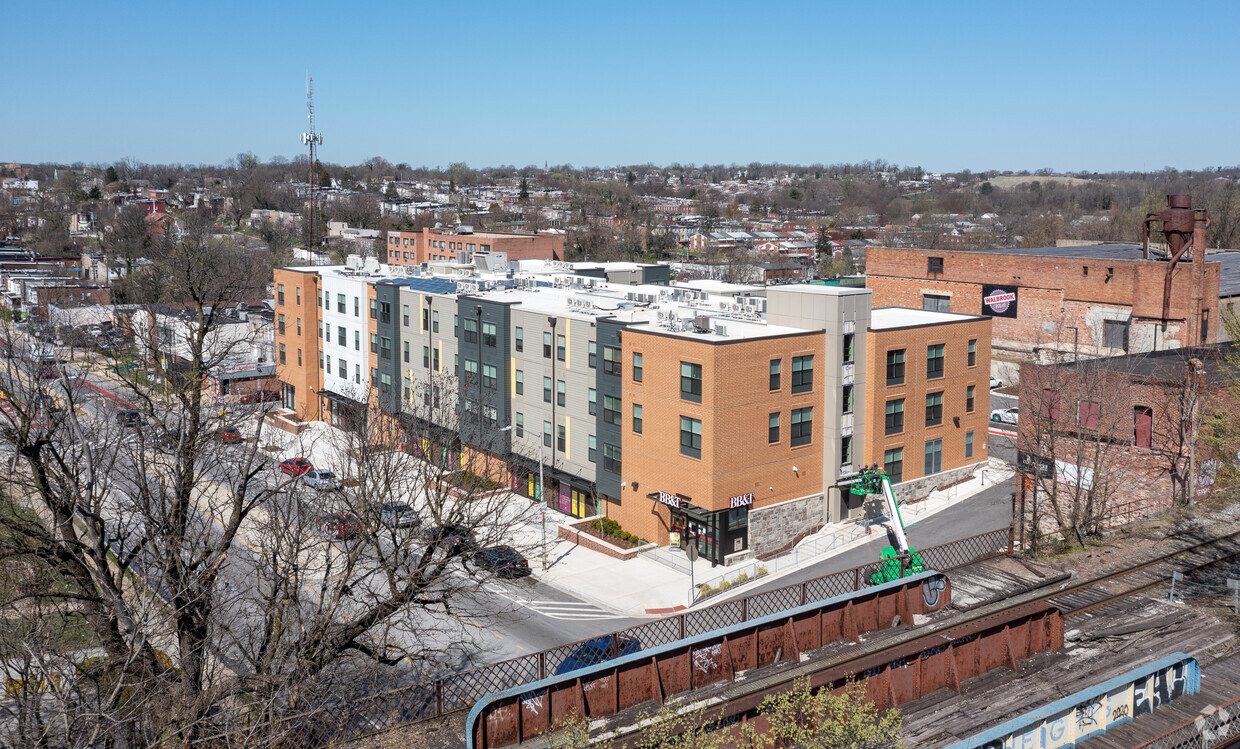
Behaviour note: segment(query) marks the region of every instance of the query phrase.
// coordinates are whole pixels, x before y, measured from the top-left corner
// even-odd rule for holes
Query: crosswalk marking
[[[502,597],[521,608],[551,619],[584,621],[628,618],[621,615],[614,614],[590,603],[578,601],[530,600],[516,597],[497,585],[485,585],[485,589]]]

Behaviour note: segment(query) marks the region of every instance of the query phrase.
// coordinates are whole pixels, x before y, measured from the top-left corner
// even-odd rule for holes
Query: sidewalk
[[[805,568],[884,536],[890,521],[884,514],[853,523],[830,525],[800,541],[795,548],[769,560],[724,567],[699,558],[690,575],[686,554],[664,548],[623,561],[558,538],[558,526],[576,519],[546,508],[546,544],[547,570],[543,570],[543,527],[537,503],[511,492],[506,505],[513,512],[504,522],[512,522],[512,545],[526,554],[535,579],[618,615],[639,616],[664,615],[690,606],[695,587],[706,584],[716,588],[726,579],[732,587],[705,600],[712,604],[747,594],[753,586],[732,584],[742,573],[755,580],[758,565],[765,569],[760,581],[766,584],[796,570]],[[276,460],[304,456],[316,465],[337,470],[343,463],[343,443],[339,430],[321,422],[310,422],[302,434],[294,435],[265,426],[260,447],[276,447],[276,451],[265,451]],[[911,526],[1012,477],[1012,470],[1001,461],[993,460],[980,466],[971,478],[947,489],[933,492],[923,501],[900,506],[906,526]]]

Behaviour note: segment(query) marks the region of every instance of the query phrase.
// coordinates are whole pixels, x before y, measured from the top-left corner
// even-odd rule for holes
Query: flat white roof
[[[932,311],[905,307],[881,307],[871,310],[870,330],[877,330],[904,328],[983,319],[982,316],[957,313]]]

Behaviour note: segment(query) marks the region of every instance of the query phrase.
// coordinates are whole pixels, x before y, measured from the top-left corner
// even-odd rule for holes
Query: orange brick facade
[[[942,440],[940,474],[987,460],[987,440],[989,420],[990,318],[974,318],[950,323],[904,328],[872,330],[867,335],[867,354],[870,364],[865,416],[868,424],[863,463],[884,466],[887,450],[902,450],[901,482],[908,482],[925,477],[926,442],[933,440]],[[887,435],[887,403],[903,400],[903,427],[899,432]],[[943,344],[943,377],[927,378],[928,347]],[[904,351],[902,383],[888,384],[888,352]],[[928,394],[942,394],[937,425],[927,426],[927,398]],[[966,440],[968,433],[972,433],[972,455],[967,455]],[[969,361],[969,341],[975,341],[973,363]],[[967,403],[969,386],[973,388],[973,403],[971,411]]]
[[[275,311],[277,323],[275,335],[277,376],[285,385],[282,392],[284,405],[291,408],[302,420],[318,420],[323,418],[317,393],[321,386],[320,370],[318,366],[320,351],[319,324],[319,276],[315,273],[277,267],[274,272],[276,291]],[[278,322],[282,314],[285,320],[284,331],[280,330]]]
[[[468,234],[445,233],[424,227],[421,231],[388,231],[384,262],[395,265],[417,265],[433,262],[470,262],[474,252],[483,251],[506,253],[508,260],[528,260],[533,259],[562,260],[564,256],[564,236],[555,234],[531,234],[488,232]]]
[[[1103,346],[1103,319],[1129,319],[1132,324],[1130,351],[1144,351],[1209,343],[1217,341],[1220,265],[1216,262],[1181,264],[1174,270],[1168,323],[1165,330],[1161,325],[1165,262],[1141,260],[1011,254],[996,252],[959,252],[873,247],[866,250],[867,287],[874,291],[875,304],[921,308],[925,294],[950,296],[950,312],[982,315],[982,284],[1010,284],[1018,289],[1018,314],[1017,318],[994,317],[993,335],[997,343],[1025,349],[1042,344]],[[931,258],[941,259],[942,272],[932,272]]]
[[[749,512],[786,501],[823,493],[822,430],[815,432],[809,444],[791,447],[789,434],[792,408],[812,407],[820,419],[825,385],[820,371],[810,392],[791,393],[792,357],[812,354],[817,362],[824,362],[824,336],[818,332],[766,338],[711,343],[635,330],[624,335],[623,433],[624,477],[628,482],[619,505],[611,504],[608,512],[627,530],[647,540],[665,545],[674,528],[671,508],[647,497],[653,491],[678,496],[711,513],[729,509],[733,497],[753,497]],[[702,391],[700,404],[681,397],[681,362],[702,365]],[[681,416],[701,421],[701,458],[684,455],[681,450]],[[780,388],[770,389],[770,360],[782,359]],[[780,428],[777,442],[769,442],[769,418],[771,413],[780,413]],[[632,377],[634,353],[643,356],[643,380],[636,383]],[[642,406],[643,422],[640,435],[633,430],[633,405]],[[728,546],[725,555],[744,550]]]

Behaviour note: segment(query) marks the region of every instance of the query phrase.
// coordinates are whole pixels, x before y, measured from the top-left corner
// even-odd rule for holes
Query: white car
[[[318,490],[323,491],[337,489],[340,485],[338,480],[332,472],[327,470],[310,470],[303,474],[302,480],[306,485]]]
[[[992,410],[990,416],[992,422],[1008,423],[1014,425],[1018,423],[1018,408],[1014,407],[1013,408],[999,409]]]
[[[997,377],[990,377],[990,389],[995,390],[1003,387],[1004,385],[1003,381]]]

